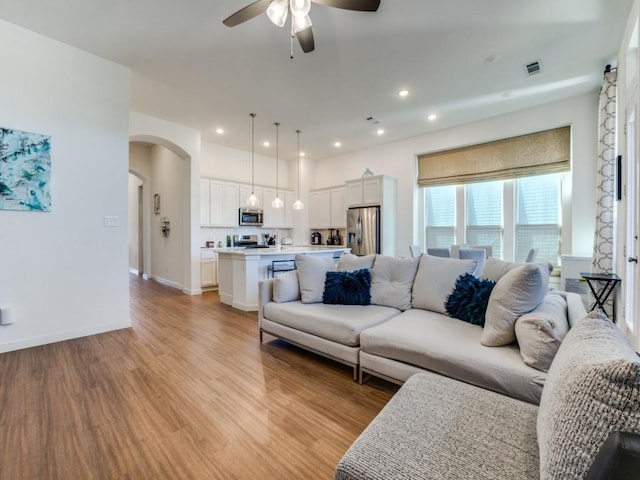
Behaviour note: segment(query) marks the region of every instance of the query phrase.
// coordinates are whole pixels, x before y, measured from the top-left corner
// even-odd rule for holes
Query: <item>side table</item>
[[[598,306],[603,312],[609,318],[604,307],[609,297],[614,290],[616,286],[621,280],[616,274],[580,272],[581,277],[585,279],[590,289],[594,296],[595,302],[589,311],[593,311]],[[598,291],[595,286],[602,284],[602,288]]]

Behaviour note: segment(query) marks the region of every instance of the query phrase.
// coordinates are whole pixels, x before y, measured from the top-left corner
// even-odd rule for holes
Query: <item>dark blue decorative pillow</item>
[[[369,269],[362,269],[351,272],[331,271],[326,272],[326,277],[323,298],[323,303],[328,304],[360,305],[369,305],[371,302],[370,288],[371,284],[371,274]]]
[[[446,298],[445,305],[446,312],[450,316],[477,325],[484,326],[485,320],[485,314],[490,295],[496,283],[492,281],[484,279],[480,279],[469,273],[465,273],[457,278],[453,292]]]

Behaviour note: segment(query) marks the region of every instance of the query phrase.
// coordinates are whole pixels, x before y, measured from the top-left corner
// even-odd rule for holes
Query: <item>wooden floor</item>
[[[244,313],[220,304],[216,292],[195,297],[131,275],[131,306],[132,328],[0,355],[0,480],[39,479],[331,479],[334,467],[349,446],[392,396],[396,387],[379,381],[364,386],[353,382],[351,369],[275,340],[259,345],[256,313]]]

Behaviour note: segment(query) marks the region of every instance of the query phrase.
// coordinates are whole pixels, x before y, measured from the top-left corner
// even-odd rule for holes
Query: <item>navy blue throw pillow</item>
[[[490,295],[496,283],[492,281],[484,279],[480,279],[469,273],[460,276],[456,281],[454,290],[447,298],[445,302],[445,308],[449,316],[477,325],[484,326],[485,320],[485,314]]]
[[[352,272],[332,271],[327,271],[323,296],[323,303],[328,304],[359,305],[369,305],[371,301],[370,289],[371,281],[371,274],[369,269],[361,269]]]

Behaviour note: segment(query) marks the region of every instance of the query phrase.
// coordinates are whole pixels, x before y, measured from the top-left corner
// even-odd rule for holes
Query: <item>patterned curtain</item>
[[[615,186],[616,148],[617,72],[616,70],[605,73],[599,100],[599,115],[598,134],[599,138],[596,181],[596,222],[592,273],[614,273],[615,259]],[[613,307],[611,297],[606,306],[607,313],[612,319]]]

